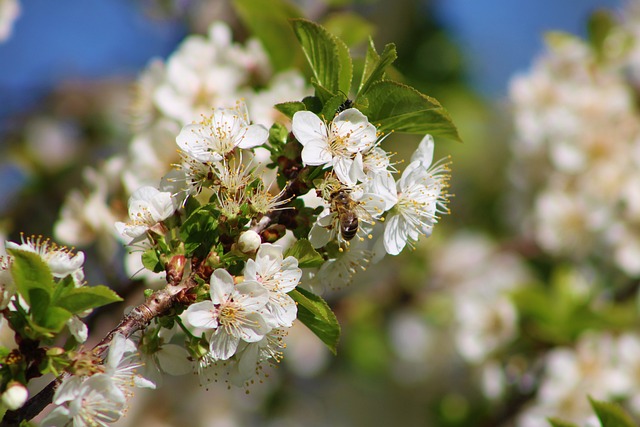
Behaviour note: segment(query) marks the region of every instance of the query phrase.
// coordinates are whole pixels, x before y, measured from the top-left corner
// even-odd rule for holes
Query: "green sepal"
[[[633,427],[637,425],[625,411],[618,404],[609,402],[598,401],[589,397],[590,403],[601,423],[602,427]]]
[[[372,84],[367,93],[366,97],[369,103],[363,112],[374,125],[383,133],[393,132],[391,131],[415,134],[429,134],[457,141],[461,141],[456,128],[446,110],[435,99],[423,94],[411,87],[397,82],[385,80]]]
[[[13,257],[13,262],[11,266],[11,273],[18,292],[24,299],[26,303],[30,306],[34,303],[31,296],[34,289],[39,289],[50,299],[53,292],[54,286],[53,276],[48,266],[39,255],[35,253],[17,249],[7,249],[7,253]],[[43,295],[39,292],[38,295]]]
[[[298,310],[297,318],[311,330],[320,340],[326,344],[329,349],[333,354],[337,354],[337,347],[340,336],[340,326],[335,315],[325,301],[320,297],[312,293],[301,288],[297,288],[288,293],[296,302]]]
[[[289,19],[301,17],[302,13],[292,4],[284,0],[234,0],[233,5],[246,27],[250,29],[252,34],[260,40],[270,58],[272,64],[276,71],[280,71],[293,67],[301,61],[300,53],[291,49],[295,44],[296,39],[290,28]]]
[[[273,107],[289,118],[293,118],[293,116],[296,112],[305,110],[307,109],[304,103],[300,101],[294,101],[290,102],[286,102],[277,104]]]
[[[209,249],[217,239],[218,233],[218,221],[219,213],[214,202],[198,207],[185,221],[179,229],[179,237],[184,243],[185,255],[188,259],[196,253],[201,257],[206,256]]]
[[[285,251],[284,256],[294,256],[298,261],[298,266],[301,268],[316,268],[321,266],[324,262],[323,257],[315,250],[307,239],[300,239],[291,247]]]
[[[142,254],[141,259],[144,267],[152,272],[157,273],[164,271],[165,269],[164,265],[161,260],[156,248],[149,248]]]
[[[96,286],[85,286],[73,289],[52,303],[56,306],[63,308],[73,314],[79,314],[87,310],[103,306],[111,303],[123,301],[114,291],[107,287],[102,285]]]
[[[394,44],[387,44],[380,56],[376,50],[372,39],[369,39],[369,45],[365,59],[361,81],[358,90],[358,97],[366,95],[372,84],[384,80],[386,68],[392,64],[397,58],[396,48]]]

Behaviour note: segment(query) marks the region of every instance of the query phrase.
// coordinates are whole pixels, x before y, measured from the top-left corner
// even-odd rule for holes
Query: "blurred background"
[[[443,0],[300,0],[295,3],[304,15],[353,40],[352,50],[362,50],[362,31],[370,30],[379,49],[390,41],[398,45],[397,73],[408,83],[444,104],[458,127],[464,144],[436,140],[436,157],[452,156],[451,214],[443,217],[430,238],[422,240],[415,251],[388,258],[355,277],[351,286],[325,294],[341,321],[343,336],[337,358],[301,325],[290,333],[284,362],[262,383],[246,391],[199,385],[195,376],[169,378],[159,392],[136,395],[137,403],[118,425],[269,426],[542,426],[551,415],[583,423],[593,417],[585,395],[622,401],[632,413],[640,413],[640,364],[622,357],[640,346],[635,330],[639,239],[619,247],[628,229],[603,224],[625,225],[630,213],[606,212],[593,220],[582,215],[590,207],[574,196],[568,202],[562,195],[578,193],[576,181],[588,166],[577,166],[580,120],[595,120],[574,111],[617,111],[615,118],[598,124],[629,130],[615,141],[601,135],[599,148],[625,141],[619,152],[637,154],[635,57],[630,53],[592,55],[575,39],[545,45],[544,33],[559,30],[594,42],[596,31],[587,24],[595,10],[611,9],[610,21],[624,30],[607,47],[622,46],[635,36],[635,2],[592,0],[575,1]],[[211,22],[225,21],[251,66],[262,71],[264,60],[252,56],[251,35],[230,2],[185,0],[0,1],[0,78],[0,235],[18,241],[20,233],[48,236],[87,252],[87,282],[110,284],[133,305],[142,299],[142,290],[158,279],[141,276],[107,224],[126,216],[126,200],[135,185],[165,173],[159,165],[176,153],[170,137],[180,119],[149,92],[170,76],[172,59],[186,54],[185,39],[197,33],[214,41]],[[617,180],[610,198],[598,205],[630,207],[638,181]],[[281,71],[265,65],[265,72],[242,88],[266,96]],[[103,310],[89,324],[93,335],[110,329],[125,305]],[[420,138],[395,135],[384,144],[407,159]],[[131,158],[152,153],[147,177],[126,175],[137,166]],[[552,174],[555,182],[571,179],[554,194],[545,184]],[[579,221],[576,233],[587,241],[559,234]],[[563,152],[545,151],[555,140],[565,143]],[[147,143],[160,140],[168,141],[149,151]],[[574,97],[582,104],[559,109]],[[567,115],[555,134],[547,130]],[[558,219],[553,228],[538,217]],[[588,94],[595,87],[610,88],[607,92]],[[569,222],[561,213],[579,211]],[[640,228],[634,219],[627,224],[636,233]],[[606,179],[623,173],[606,169]],[[527,145],[535,132],[546,133]],[[568,88],[563,98],[553,88]],[[291,93],[306,93],[299,86]]]

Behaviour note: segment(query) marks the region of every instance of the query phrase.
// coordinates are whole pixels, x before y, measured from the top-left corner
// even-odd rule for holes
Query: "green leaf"
[[[345,95],[339,94],[332,97],[325,103],[322,111],[320,115],[326,119],[324,120],[330,121],[334,118],[339,108],[345,101]]]
[[[323,26],[332,34],[342,40],[348,46],[352,47],[366,41],[374,33],[375,29],[374,25],[369,22],[360,15],[353,12],[341,12],[332,14],[323,22]]]
[[[46,317],[47,311],[49,309],[51,301],[51,297],[45,290],[38,288],[30,288],[28,295],[31,302],[29,309],[30,314],[32,319],[38,324],[42,323]]]
[[[603,427],[632,427],[637,426],[627,413],[617,404],[608,402],[599,401],[589,398],[591,404]]]
[[[304,19],[293,19],[292,23],[294,31],[311,68],[316,83],[334,96],[340,90],[348,93],[351,80],[352,64],[348,49],[344,43],[318,24]]]
[[[324,300],[320,297],[312,293],[301,288],[297,288],[288,293],[296,302],[298,310],[297,318],[304,324],[317,336],[324,342],[333,354],[337,354],[337,347],[340,335],[340,326],[335,315]]]
[[[156,273],[161,272],[165,270],[165,268],[159,257],[156,248],[149,248],[143,253],[141,257],[142,261],[144,267],[149,270]]]
[[[366,56],[360,84],[358,89],[358,93],[357,97],[366,95],[372,84],[384,80],[386,68],[394,62],[397,58],[396,48],[394,44],[386,44],[381,56],[376,51],[372,38],[370,41]]]
[[[429,134],[457,141],[461,141],[456,128],[446,110],[440,105],[438,101],[421,93],[413,88],[394,81],[381,81],[373,84],[367,92],[368,106],[363,111],[371,123],[375,124],[381,132],[386,133],[393,131],[416,134]]]
[[[57,307],[60,307],[74,314],[78,314],[89,309],[95,308],[123,300],[112,290],[105,286],[100,285],[98,286],[85,286],[74,289],[54,303]]]
[[[53,277],[47,264],[43,261],[41,257],[35,253],[22,250],[12,249],[8,249],[7,253],[13,257],[13,262],[11,268],[11,273],[18,292],[25,300],[30,307],[32,305],[31,296],[32,289],[40,289],[50,297],[54,289]]]
[[[553,427],[578,427],[576,424],[555,418],[548,418],[547,420],[550,424]]]
[[[300,239],[291,247],[285,251],[284,256],[294,256],[298,261],[298,266],[301,268],[313,268],[320,267],[324,262],[323,257],[315,250],[307,239]]]
[[[259,39],[267,52],[276,71],[280,71],[290,68],[301,61],[299,51],[290,48],[296,44],[296,37],[291,31],[289,20],[293,18],[298,18],[302,16],[301,12],[292,4],[284,0],[234,0],[233,4],[238,14],[247,28]]]
[[[67,321],[72,317],[72,313],[60,307],[50,306],[47,309],[43,317],[36,320],[37,325],[33,325],[34,328],[42,332],[48,332],[59,333],[65,326]]]
[[[606,48],[605,44],[607,36],[616,28],[616,21],[611,12],[603,9],[595,11],[589,18],[588,25],[588,37],[590,44],[598,56],[601,57],[606,54],[605,49]]]
[[[306,107],[304,103],[300,101],[293,101],[291,102],[287,102],[276,104],[274,107],[279,111],[289,118],[293,118],[293,116],[296,112],[306,110]]]
[[[210,248],[216,240],[218,234],[217,230],[219,213],[214,204],[209,203],[202,206],[194,211],[185,221],[179,229],[179,235],[185,246],[185,256],[189,258],[198,251],[200,256],[205,256]]]

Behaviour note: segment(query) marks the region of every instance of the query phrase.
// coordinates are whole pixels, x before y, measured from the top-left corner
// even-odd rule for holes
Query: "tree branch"
[[[135,332],[144,328],[155,318],[167,314],[177,301],[184,303],[181,298],[185,289],[193,288],[196,284],[194,277],[195,273],[193,272],[185,281],[185,286],[178,288],[178,283],[169,282],[165,288],[155,292],[143,303],[134,308],[130,313],[93,348],[93,352],[103,361],[106,356],[111,342],[114,336],[119,333],[128,338]],[[63,374],[50,383],[42,390],[26,402],[24,406],[14,411],[7,411],[1,422],[0,427],[18,426],[22,420],[30,420],[41,412],[45,407],[51,403],[56,389],[68,374]]]

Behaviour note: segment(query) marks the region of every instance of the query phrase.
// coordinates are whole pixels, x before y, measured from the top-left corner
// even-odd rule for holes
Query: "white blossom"
[[[210,117],[205,117],[201,123],[185,125],[177,136],[176,141],[181,150],[189,157],[201,163],[209,163],[221,161],[226,155],[237,147],[247,149],[262,145],[268,140],[268,131],[263,125],[249,124],[248,112],[243,104],[234,109],[216,109]]]
[[[365,177],[363,161],[363,153],[373,147],[377,139],[377,132],[375,126],[368,122],[368,118],[355,108],[351,108],[341,112],[328,125],[315,114],[309,111],[299,111],[294,114],[292,124],[292,132],[303,147],[302,152],[303,163],[307,165],[332,167],[339,180],[347,186],[353,186],[359,181],[363,181]]]
[[[185,311],[184,315],[187,322],[193,327],[210,332],[210,350],[215,360],[227,360],[234,354],[240,341],[253,342],[260,341],[270,329],[262,311],[269,300],[269,292],[259,283],[255,281],[245,281],[236,285],[232,276],[225,269],[216,269],[211,277],[210,290],[211,300],[204,301],[193,304]]]
[[[154,187],[148,186],[144,186],[134,192],[129,200],[129,216],[131,221],[128,223],[116,222],[116,228],[121,235],[130,238],[137,238],[141,236],[157,224],[171,216],[176,211],[176,204],[170,192],[163,192]]]
[[[299,283],[302,273],[298,266],[298,261],[294,256],[283,257],[283,249],[279,246],[266,243],[261,245],[256,254],[255,261],[251,259],[247,260],[244,271],[245,280],[256,281],[269,291],[269,300],[264,308],[271,316],[272,320],[271,327],[283,326],[290,327],[296,318],[297,308],[295,301],[288,294]]]

